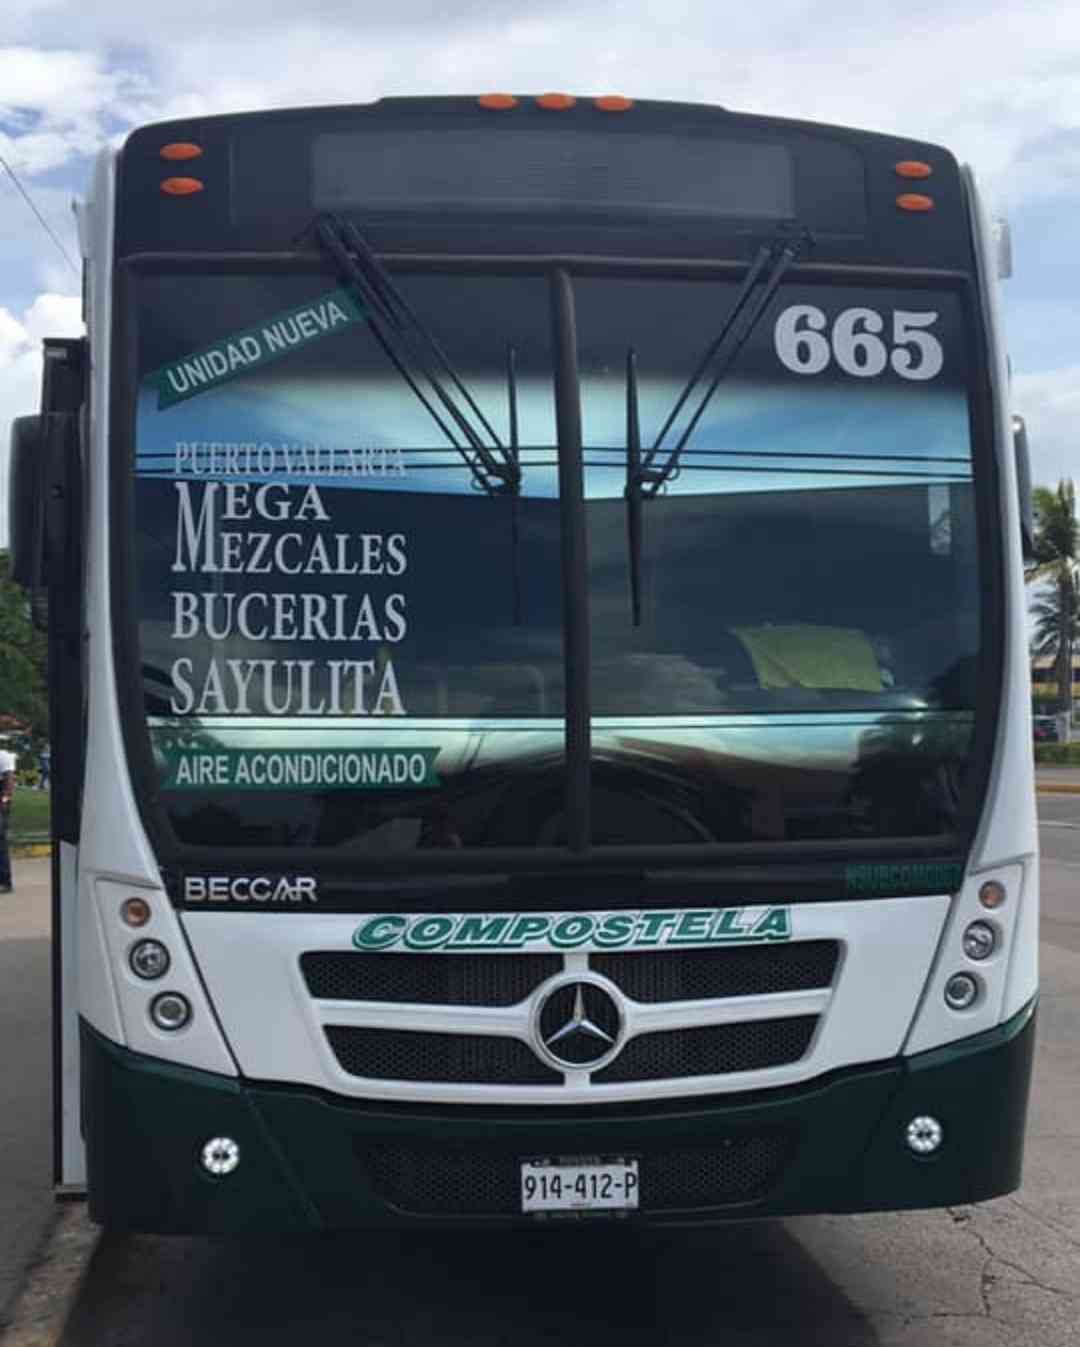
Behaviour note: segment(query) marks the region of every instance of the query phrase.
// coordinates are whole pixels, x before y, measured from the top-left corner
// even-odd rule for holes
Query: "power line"
[[[0,164],[8,174],[18,191],[24,199],[37,219],[59,250],[75,274],[79,276],[79,270],[61,241],[47,221],[20,181],[14,170],[4,157],[0,154]]]

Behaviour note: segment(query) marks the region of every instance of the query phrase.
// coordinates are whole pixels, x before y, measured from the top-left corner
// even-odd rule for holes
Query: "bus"
[[[108,1229],[186,1233],[615,1220],[661,1224],[971,1203],[1016,1189],[1020,1178],[1037,997],[1037,856],[1022,562],[1030,526],[995,294],[1004,254],[972,177],[944,148],[899,136],[622,96],[487,94],[184,119],[140,128],[100,157],[80,218],[87,338],[46,342],[41,413],[14,424],[11,489],[14,566],[50,636],[54,802],[57,1178]]]

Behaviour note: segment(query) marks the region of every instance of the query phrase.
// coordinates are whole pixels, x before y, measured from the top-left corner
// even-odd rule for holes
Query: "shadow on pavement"
[[[710,1231],[634,1232],[609,1227],[480,1233],[366,1234],[229,1241],[112,1236],[101,1242],[61,1347],[113,1347],[137,1341],[157,1347],[257,1343],[262,1347],[313,1341],[416,1347],[419,1343],[578,1344],[721,1344],[727,1347],[869,1347],[879,1341],[868,1321],[827,1278],[779,1222],[724,1226]]]

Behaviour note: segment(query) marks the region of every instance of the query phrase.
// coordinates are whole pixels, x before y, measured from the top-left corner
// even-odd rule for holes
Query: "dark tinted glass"
[[[542,280],[407,278],[402,287],[454,361],[466,386],[502,441],[508,439],[507,355],[514,351],[525,482],[519,503],[486,490],[342,295],[318,277],[184,276],[148,278],[139,288],[140,386],[136,443],[135,578],[146,713],[170,818],[184,841],[218,845],[289,844],[385,850],[540,843],[551,839],[543,821],[561,805],[563,746],[559,531],[546,285]]]
[[[794,216],[792,155],[784,145],[660,133],[606,134],[577,128],[542,130],[514,127],[480,136],[472,127],[328,133],[316,137],[312,146],[313,205],[320,209],[392,209],[413,204],[502,211],[548,209],[580,211],[643,210],[669,215],[689,214],[778,219]]]
[[[626,354],[636,351],[642,436],[647,456],[698,359],[719,331],[736,293],[733,284],[595,280],[577,285],[589,523],[593,646],[595,819],[598,840],[729,842],[941,833],[953,829],[972,736],[979,643],[980,602],[962,312],[952,293],[783,286],[699,419],[661,492],[642,503],[641,623],[633,623],[626,502]],[[652,468],[661,471],[699,405],[693,394],[655,455]]]

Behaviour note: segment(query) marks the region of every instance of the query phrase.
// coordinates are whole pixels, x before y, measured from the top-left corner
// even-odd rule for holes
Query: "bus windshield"
[[[397,283],[506,447],[516,435],[519,488],[487,489],[376,340],[360,300],[324,276],[295,272],[142,274],[137,285],[138,398],[135,419],[132,580],[146,727],[164,815],[179,842],[206,847],[292,846],[363,855],[446,849],[559,847],[565,843],[562,529],[550,299],[543,276],[458,274],[398,274]],[[785,280],[656,493],[641,501],[640,611],[631,604],[627,503],[627,352],[635,352],[642,445],[646,454],[737,295],[739,278],[617,274],[574,277],[588,546],[593,844],[693,845],[942,836],[954,832],[974,730],[981,624],[964,306],[956,291]],[[662,469],[679,424],[651,459]]]

